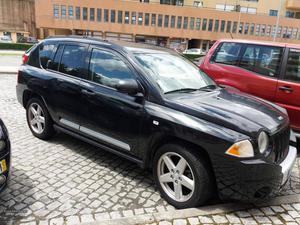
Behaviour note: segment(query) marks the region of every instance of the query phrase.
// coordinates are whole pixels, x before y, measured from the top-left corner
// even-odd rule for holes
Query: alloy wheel
[[[189,200],[193,194],[195,189],[195,180],[193,172],[190,166],[186,160],[180,155],[174,152],[167,152],[160,157],[158,162],[157,169],[157,173],[160,184],[165,193],[171,198],[176,201],[180,202],[184,202]]]
[[[35,133],[39,134],[43,133],[43,132],[45,128],[45,118],[44,113],[40,105],[36,103],[32,103],[29,107],[29,110],[28,114],[30,126]]]

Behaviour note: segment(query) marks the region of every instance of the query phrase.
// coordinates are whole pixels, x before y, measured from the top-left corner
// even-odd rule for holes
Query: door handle
[[[280,85],[279,90],[289,93],[293,92],[293,89],[289,86],[281,86]]]
[[[84,89],[82,89],[81,92],[82,94],[92,96],[96,94],[92,91]]]

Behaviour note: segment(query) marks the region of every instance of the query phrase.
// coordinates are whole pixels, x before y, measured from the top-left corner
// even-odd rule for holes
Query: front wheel
[[[154,160],[153,170],[155,181],[162,196],[167,202],[178,208],[195,207],[205,203],[210,198],[213,187],[213,177],[208,162],[199,154],[194,153],[191,149],[175,144],[167,144],[160,148],[155,155]]]
[[[54,131],[53,124],[52,120],[43,102],[38,98],[33,98],[29,100],[26,108],[27,120],[28,125],[33,135],[41,139],[46,140],[50,138],[54,135]]]

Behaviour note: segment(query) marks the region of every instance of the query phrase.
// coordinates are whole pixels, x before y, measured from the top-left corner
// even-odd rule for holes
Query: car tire
[[[51,138],[55,133],[52,119],[43,101],[38,98],[33,98],[28,101],[26,108],[26,112],[27,122],[30,129],[33,135],[38,138],[43,140],[47,140]]]
[[[178,144],[166,144],[158,149],[154,157],[153,168],[154,179],[162,197],[170,204],[179,209],[191,207],[196,207],[205,203],[209,200],[214,189],[214,180],[210,165],[201,154],[194,153],[192,147],[184,147]],[[173,168],[173,170],[169,168]]]

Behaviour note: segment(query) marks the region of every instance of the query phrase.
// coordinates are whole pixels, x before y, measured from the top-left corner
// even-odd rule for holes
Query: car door
[[[98,48],[91,48],[90,51],[89,76],[89,80],[83,80],[81,84],[83,93],[82,99],[86,104],[85,113],[85,117],[80,126],[80,131],[84,134],[103,144],[118,150],[124,151],[127,153],[136,155],[138,152],[140,133],[142,119],[145,114],[143,102],[138,100],[136,96],[121,92],[115,89],[114,85],[118,80],[131,79],[136,79],[137,75],[135,71],[123,57],[115,52],[109,50]]]
[[[79,130],[79,123],[83,116],[82,110],[84,106],[84,102],[80,101],[81,91],[80,83],[81,79],[86,77],[86,72],[84,69],[85,63],[85,59],[87,52],[88,45],[83,44],[71,43],[61,43],[58,47],[53,61],[49,61],[47,64],[48,70],[51,74],[51,78],[48,82],[50,91],[49,96],[50,96],[49,101],[54,111],[54,118],[57,123],[66,128],[77,131]]]
[[[284,66],[282,70],[282,74],[281,78],[278,82],[277,90],[276,95],[276,102],[282,106],[287,109],[290,119],[292,128],[299,132],[300,132],[300,49],[286,49],[285,60]]]

